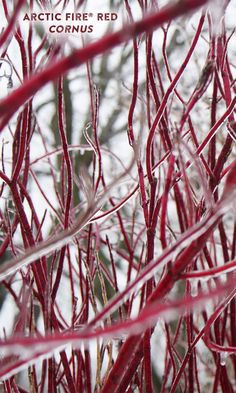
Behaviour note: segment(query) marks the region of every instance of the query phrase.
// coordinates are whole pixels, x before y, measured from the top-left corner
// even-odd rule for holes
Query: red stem
[[[48,83],[55,80],[70,70],[74,68],[115,47],[144,32],[149,32],[166,22],[175,18],[183,14],[186,14],[207,3],[207,0],[183,0],[173,5],[168,6],[156,13],[152,14],[137,22],[123,28],[117,32],[108,35],[84,48],[76,50],[66,57],[59,61],[48,64],[44,70],[33,76],[9,96],[4,99],[0,104],[0,116],[2,117],[2,121],[0,125],[0,131],[5,126],[12,116],[19,108],[23,104],[40,89]]]

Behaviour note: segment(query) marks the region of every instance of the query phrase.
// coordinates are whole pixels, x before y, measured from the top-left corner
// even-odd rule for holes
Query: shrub
[[[235,33],[231,18],[235,9],[235,1],[209,3],[205,0],[181,0],[177,3],[145,0],[106,2],[107,11],[123,15],[123,26],[110,23],[102,38],[87,35],[65,36],[51,35],[40,25],[23,21],[24,12],[41,10],[49,5],[44,0],[16,1],[12,10],[6,0],[2,0],[2,15],[6,22],[0,38],[2,52],[0,66],[1,99],[0,104],[1,154],[1,263],[0,267],[1,289],[1,360],[0,375],[4,392],[147,392],[234,392],[236,371],[236,336],[235,271],[236,229],[234,215],[236,168],[234,153],[235,133],[235,55],[233,45]],[[96,6],[86,1],[71,2],[59,0],[53,7],[54,12],[73,5],[77,13]],[[12,81],[6,70],[10,63],[13,68],[14,89],[5,95]]]

